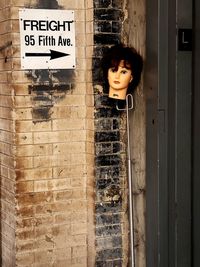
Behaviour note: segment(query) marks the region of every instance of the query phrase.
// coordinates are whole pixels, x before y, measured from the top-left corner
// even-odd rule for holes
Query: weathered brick
[[[34,164],[33,157],[18,157],[16,160],[16,168],[19,169],[28,169],[33,168]]]
[[[117,214],[121,212],[121,199],[117,202],[113,201],[114,194],[111,198],[111,195],[109,191],[112,187],[117,185],[122,186],[119,182],[119,178],[123,170],[123,162],[121,156],[122,149],[120,127],[121,127],[120,120],[121,114],[117,111],[114,103],[106,96],[101,93],[95,95],[95,140],[96,144],[95,149],[96,161],[95,159],[96,171],[96,201],[95,210],[97,215],[96,222],[96,245],[97,249],[96,262],[96,266],[113,266],[114,258],[122,258],[122,251],[121,247],[117,253],[113,248],[117,245],[112,242],[112,238],[118,234],[118,244],[122,245],[121,228],[121,217]],[[122,8],[122,2],[118,1],[110,1],[94,0],[94,27],[95,31],[94,38],[95,47],[94,51],[93,68],[93,82],[98,85],[102,83],[102,78],[98,70],[101,63],[101,59],[107,48],[106,45],[111,45],[120,43],[121,38],[120,34],[122,22],[124,15]],[[113,212],[117,213],[113,217]],[[112,167],[116,165],[116,169]]]
[[[94,28],[96,32],[105,32],[109,33],[107,32],[112,32],[112,25],[110,21],[100,21],[102,22],[97,21],[94,25]]]
[[[88,262],[86,257],[80,257],[76,258],[73,258],[72,261],[72,265],[70,266],[77,267],[87,267],[87,262]]]
[[[55,108],[54,106],[52,117],[54,119],[68,119],[66,118],[73,119],[81,119],[85,118],[86,114],[86,110],[85,107],[77,106],[78,107],[74,106],[56,106]],[[82,91],[82,88],[81,89]]]
[[[53,177],[56,178],[73,178],[72,180],[79,178],[83,177],[86,171],[85,165],[81,164],[80,165],[74,164],[72,165],[60,167],[54,167],[53,170]],[[84,180],[83,178],[81,179]]]
[[[35,221],[33,217],[29,218],[18,218],[16,222],[16,225],[20,228],[18,229],[23,228],[30,228],[34,227],[35,223]]]
[[[77,223],[77,221],[81,223],[86,223],[87,221],[87,211],[85,210],[82,211],[82,210],[78,211],[73,211],[71,214],[71,222],[73,223]]]
[[[105,9],[101,8],[103,9],[95,9],[94,12],[94,16],[95,20],[112,21],[116,21],[123,20],[124,15],[122,10],[116,9],[112,8],[114,9]]]
[[[16,192],[18,193],[22,193],[33,192],[34,190],[34,182],[32,181],[28,181],[24,182],[18,182],[16,186]]]
[[[15,136],[16,140],[16,144],[20,145],[29,144],[33,144],[33,134],[31,133],[17,133]]]
[[[116,249],[112,249],[102,250],[97,252],[97,260],[109,260],[118,258],[122,258],[122,249],[120,248],[114,248]]]
[[[101,215],[97,215],[96,220],[96,224],[99,225],[115,224],[120,223],[121,219],[121,218],[120,214],[99,214]]]
[[[12,119],[12,111],[11,107],[4,107],[0,106],[0,110],[1,118],[6,119]]]
[[[2,187],[1,190],[1,197],[2,201],[5,201],[11,204],[12,203],[14,203],[14,192],[10,192],[6,190],[6,189]]]
[[[72,250],[72,258],[85,257],[87,256],[87,251],[85,246],[75,246],[77,247],[73,247]]]
[[[2,131],[0,133],[0,141],[4,143],[6,143],[13,144],[14,142],[14,136],[12,132]]]
[[[112,236],[121,234],[121,225],[108,225],[110,226],[106,226],[98,227],[96,229],[96,235],[99,236]]]
[[[72,153],[74,154],[79,153],[77,154],[84,153],[86,151],[85,147],[85,143],[83,142],[70,142],[72,143],[68,143],[62,144],[60,143],[53,146],[53,153],[56,154],[65,154],[67,150],[69,152],[67,153]],[[77,155],[77,159],[79,156],[80,155]]]
[[[111,166],[115,165],[117,166],[121,164],[122,162],[121,157],[118,155],[102,155],[104,156],[100,156],[96,157],[96,162],[97,166]]]
[[[85,10],[83,9],[79,9],[75,10],[75,17],[77,20],[78,21],[85,21]]]
[[[72,179],[71,180],[71,186],[74,187],[81,187],[85,185],[85,179],[83,177],[79,178],[80,177],[76,178],[76,177]]]
[[[35,216],[34,221],[34,225],[38,227],[41,226],[46,226],[44,225],[48,226],[52,225],[54,222],[54,216],[53,218],[52,214],[42,214],[42,216]]]
[[[18,207],[16,213],[17,216],[32,217],[33,217],[35,213],[35,209],[33,205],[30,204],[29,206],[22,206],[21,204],[21,207]]]
[[[86,196],[86,190],[82,189],[79,189],[78,188],[74,189],[66,190],[62,191],[58,191],[54,192],[54,199],[57,201],[62,201],[72,199],[84,199]]]
[[[16,234],[18,240],[30,240],[30,239],[34,240],[35,232],[35,230],[33,229],[21,229],[17,231]]]
[[[69,131],[61,131],[47,132],[41,133],[37,132],[33,133],[34,141],[35,144],[50,143],[62,143],[68,141],[72,141],[70,142],[76,141],[85,141],[86,139],[86,134],[84,130],[71,131],[67,130]]]
[[[96,242],[97,242],[97,246],[102,250],[105,249],[109,249],[119,247],[117,248],[122,247],[122,238],[119,236],[111,236],[113,237],[99,238],[98,238]]]
[[[72,253],[72,248],[65,248],[63,249],[56,249],[54,250],[55,256],[56,259],[58,260],[65,259],[66,265],[67,263],[66,259],[71,259]],[[58,266],[60,266],[59,264]]]
[[[82,234],[86,234],[87,232],[87,223],[83,223],[79,224],[81,223],[77,221],[77,224],[73,224],[71,225],[72,235]]]
[[[70,223],[71,221],[71,212],[65,212],[63,213],[57,214],[55,215],[55,219],[54,219],[56,224]]]
[[[4,119],[0,119],[0,129],[2,130],[9,131],[13,131],[14,126],[12,120]]]
[[[86,246],[87,238],[86,240],[86,235],[84,234],[77,234],[79,235],[69,236],[69,240],[68,238],[67,243],[70,245],[68,246],[75,247],[77,243],[78,244],[81,246]]]
[[[5,155],[9,156],[13,155],[14,149],[13,151],[13,146],[10,144],[5,143],[1,143],[0,145],[0,149],[1,153],[5,154]]]
[[[111,2],[113,1],[109,0],[94,0],[94,7],[97,8],[107,8],[111,6]]]
[[[87,201],[86,200],[82,200],[78,199],[80,200],[72,200],[72,206],[74,210],[78,210],[87,211]]]
[[[15,185],[13,181],[9,179],[7,179],[4,177],[2,177],[1,180],[1,186],[5,189],[13,193],[15,190]]]
[[[27,252],[34,249],[35,246],[32,240],[27,240],[23,241],[24,240],[20,241],[22,242],[18,241],[16,246],[16,250],[21,252],[24,253],[22,252]]]
[[[80,130],[85,129],[85,121],[81,119],[61,119],[57,120],[53,120],[52,123],[52,127],[54,131],[65,130]]]
[[[34,192],[40,192],[56,190],[64,190],[68,188],[69,188],[69,179],[51,179],[53,180],[34,181]]]
[[[24,95],[26,96],[21,95],[19,96],[15,96],[14,101],[15,101],[15,105],[17,108],[32,107],[33,103],[32,98],[31,96]]]
[[[69,165],[70,163],[73,164],[80,164],[85,163],[85,155],[81,154],[80,153],[77,157],[77,154],[65,154],[63,155],[56,155],[50,156],[52,155],[46,156],[42,156],[34,157],[33,159],[33,163],[34,167],[38,168],[39,167],[53,167]],[[27,162],[29,163],[29,168],[31,168],[31,160],[30,162],[27,158]],[[21,161],[20,161],[21,163],[23,162]]]
[[[86,23],[86,33],[93,33],[94,28],[92,23],[91,22],[91,21],[87,22]],[[91,57],[92,53],[91,55],[90,53],[90,59]]]
[[[53,264],[54,260],[53,249],[44,248],[43,250],[36,250],[34,254],[35,258],[34,262],[37,263],[41,263],[39,264],[43,263],[47,264],[51,266]]]
[[[1,219],[6,223],[14,228],[15,224],[15,216],[14,218],[13,214],[10,214],[7,212],[2,211],[1,214]]]
[[[70,8],[73,9],[80,9],[80,10],[84,9],[85,5],[84,7],[85,3],[80,2],[79,0],[74,0],[76,1],[72,0],[69,0],[66,5],[66,1],[64,0],[60,0],[59,3],[61,5],[64,7],[66,7],[70,9]]]
[[[37,215],[40,215],[50,213],[48,214],[57,213],[62,213],[66,211],[71,211],[73,206],[71,204],[71,200],[63,202],[49,203],[44,203],[40,205],[37,205],[35,211]]]
[[[120,33],[122,29],[122,24],[123,23],[114,21],[113,23],[112,21],[112,32],[115,33]]]
[[[26,120],[30,119],[31,121],[32,117],[32,109],[27,107],[28,108],[19,108],[15,110],[15,115],[14,115],[16,120]]]
[[[86,9],[86,22],[90,21],[91,23],[93,21],[94,13],[93,9],[89,8],[90,9]]]
[[[3,34],[8,33],[6,32],[11,32],[11,21],[9,20],[5,20],[7,21],[2,21],[0,24],[0,33]]]
[[[30,180],[40,180],[48,179],[52,178],[52,168],[36,168],[38,169],[34,169],[18,170],[16,172],[16,179],[17,181]]]
[[[16,156],[40,156],[51,155],[52,153],[52,145],[50,144],[43,144],[39,145],[27,145],[17,146],[16,151]]]
[[[5,223],[14,226],[16,221],[16,227],[10,240],[4,234],[3,260],[4,266],[14,266],[15,260],[17,266],[26,267],[27,265],[36,267],[57,266],[87,266],[88,206],[86,189],[88,177],[92,180],[92,173],[86,165],[93,165],[93,141],[92,108],[88,112],[87,107],[93,107],[93,100],[91,68],[92,50],[86,55],[87,46],[93,46],[93,4],[90,0],[86,2],[74,1],[55,1],[51,2],[35,1],[24,3],[20,0],[4,1],[0,25],[0,34],[4,33],[0,41],[0,46],[7,46],[0,56],[0,89],[2,105],[0,103],[0,122],[2,126],[0,138],[1,142],[0,148],[5,155],[1,163],[2,177],[2,200],[10,203],[10,207],[5,206],[5,212],[2,213],[1,224]],[[76,70],[22,70],[20,59],[20,36],[19,32],[18,9],[27,6],[31,8],[52,8],[71,9],[75,10],[76,29],[78,33],[76,46],[77,64]],[[3,234],[11,229],[2,227]],[[83,249],[78,251],[78,245]],[[80,222],[83,227],[78,227]],[[5,250],[6,246],[9,250]]]
[[[15,257],[9,252],[13,250],[11,249],[14,249],[13,242],[14,238],[13,234],[14,232],[14,228],[10,227],[6,227],[8,228],[6,229],[3,227],[2,227],[4,235],[3,233],[1,237],[2,238],[2,242],[4,245],[2,249],[2,253],[3,255],[5,251],[10,257],[11,255],[13,259]],[[10,231],[8,234],[7,231]],[[10,234],[11,232],[12,234],[12,235]],[[6,232],[6,236],[5,234]],[[4,249],[5,248],[7,249]]]
[[[86,33],[86,41],[90,46],[93,45],[94,38],[92,33]],[[86,72],[86,82],[92,82],[92,79],[87,79],[88,74],[91,78],[92,77],[92,73],[90,72]],[[92,67],[91,64],[89,65],[91,70]]]
[[[52,192],[37,192],[39,193],[34,193],[22,194],[18,195],[17,201],[19,209],[20,208],[22,208],[26,206],[33,205],[31,204],[37,205],[43,203],[48,203],[52,201],[53,200],[53,196]]]
[[[29,265],[33,264],[35,260],[34,261],[35,257],[34,252],[27,252],[25,253],[21,253],[19,254],[18,252],[17,256],[16,263],[18,266],[27,266],[27,264]]]
[[[12,107],[13,105],[13,100],[10,96],[2,95],[1,96],[1,106],[4,107]]]

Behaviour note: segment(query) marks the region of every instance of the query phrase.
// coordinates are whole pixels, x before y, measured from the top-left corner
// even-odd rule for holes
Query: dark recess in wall
[[[123,149],[123,145],[121,141],[121,127],[122,113],[116,109],[116,101],[107,97],[108,88],[105,88],[101,68],[101,60],[105,51],[112,45],[120,43],[122,24],[124,16],[122,9],[122,1],[100,0],[94,0],[94,30],[95,28],[94,41],[95,47],[93,57],[93,82],[95,90],[95,162],[96,192],[96,202],[95,206],[96,216],[96,266],[103,267],[118,267],[122,266],[123,251],[122,244],[122,219],[121,215],[122,211],[122,193],[123,181],[126,171],[124,168]],[[104,93],[100,92],[95,85],[102,85]]]

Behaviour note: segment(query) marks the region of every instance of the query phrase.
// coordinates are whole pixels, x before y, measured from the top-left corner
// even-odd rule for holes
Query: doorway
[[[147,206],[146,223],[147,221],[146,236],[147,266],[174,267],[185,267],[192,266],[192,184],[192,102],[192,52],[191,45],[193,9],[193,5],[191,1],[187,0],[180,0],[176,1],[170,0],[151,0],[147,2],[147,55],[145,75],[147,122],[147,132],[146,136],[147,148],[146,160]]]

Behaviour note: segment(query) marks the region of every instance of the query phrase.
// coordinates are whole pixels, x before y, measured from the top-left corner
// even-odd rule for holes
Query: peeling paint
[[[46,0],[38,0],[36,4],[34,4],[34,5],[30,3],[25,5],[27,6],[25,7],[27,7],[31,8],[30,7],[36,8],[40,9],[38,8],[45,9],[60,9],[64,8],[60,5],[59,5],[57,0],[50,0],[52,1]],[[31,0],[30,2],[32,2]]]
[[[35,107],[35,109],[34,107],[32,111],[33,121],[35,123],[45,121],[46,121],[50,120],[52,112],[50,108],[48,107]]]
[[[45,121],[51,120],[51,114],[53,113],[52,109],[55,103],[59,102],[65,98],[67,93],[74,89],[75,85],[74,82],[75,74],[74,70],[31,70],[26,72],[28,79],[32,81],[33,84],[28,86],[28,91],[32,98],[32,102],[33,106],[32,108],[33,122],[35,123]]]
[[[4,45],[0,47],[0,52],[11,46],[12,46],[12,41],[7,42],[5,45]]]
[[[48,1],[50,0],[39,0],[38,3],[38,7],[41,8],[56,9],[62,8],[61,7],[58,3],[58,1],[54,0]]]

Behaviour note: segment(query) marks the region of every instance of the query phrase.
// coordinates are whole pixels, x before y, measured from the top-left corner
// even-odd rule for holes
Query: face
[[[108,73],[108,81],[110,88],[110,89],[119,90],[127,89],[129,85],[133,78],[131,70],[126,68],[124,65],[124,63],[122,59],[119,64],[118,69],[114,68],[109,68]]]

